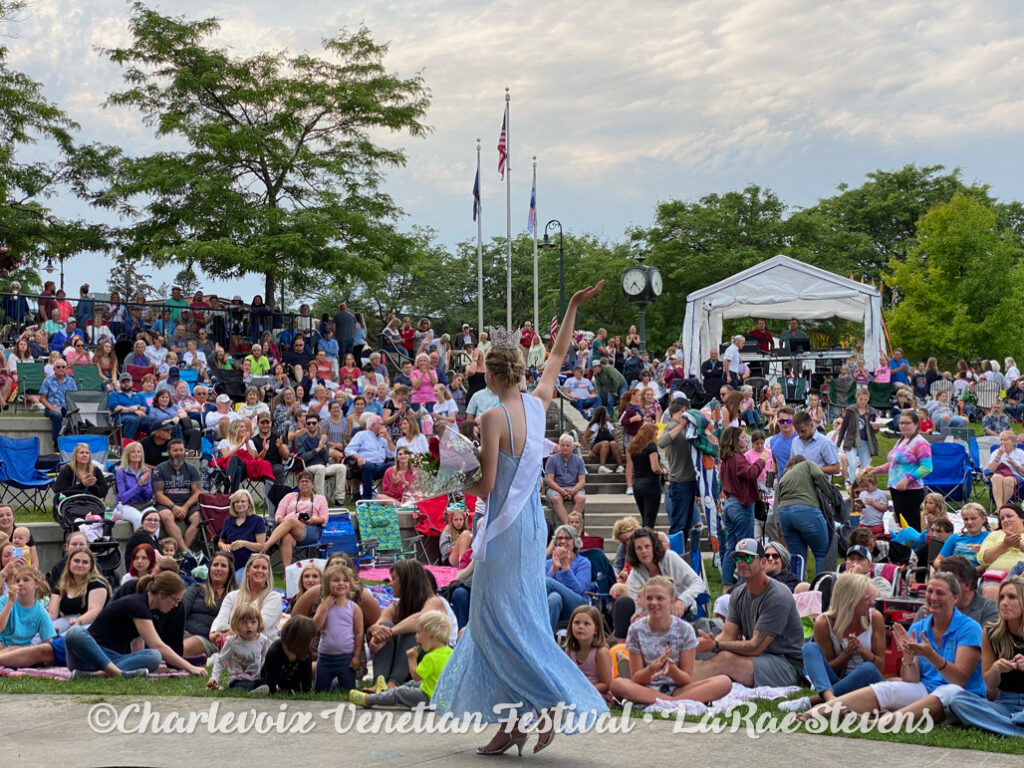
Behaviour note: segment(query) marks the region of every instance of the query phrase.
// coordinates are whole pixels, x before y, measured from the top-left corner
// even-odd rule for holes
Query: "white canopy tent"
[[[722,343],[722,319],[739,317],[817,319],[835,316],[864,324],[864,359],[870,370],[874,368],[884,347],[880,293],[877,289],[783,255],[778,255],[726,279],[688,295],[682,335],[687,373],[697,376],[702,361],[708,359],[710,351]]]

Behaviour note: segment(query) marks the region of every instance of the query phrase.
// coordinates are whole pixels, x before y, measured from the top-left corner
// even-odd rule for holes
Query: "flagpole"
[[[482,208],[478,202],[477,207],[478,213],[477,218],[477,249],[478,253],[477,270],[477,287],[478,291],[477,310],[477,339],[483,328],[483,281],[482,250]],[[478,137],[476,146],[477,156],[477,180],[479,181],[480,174],[481,154],[481,141]]]
[[[539,314],[539,292],[538,285],[539,281],[538,258],[538,240],[535,192],[536,188],[536,169],[537,167],[536,156],[533,156],[533,185],[531,195],[533,207],[533,317],[533,325],[535,332],[540,333]]]
[[[505,90],[506,142],[506,187],[507,209],[507,251],[506,280],[506,311],[507,315],[506,326],[510,331],[513,327],[512,308],[512,246],[511,231],[512,227],[511,220],[511,180],[510,151],[510,96],[509,89],[507,86]]]

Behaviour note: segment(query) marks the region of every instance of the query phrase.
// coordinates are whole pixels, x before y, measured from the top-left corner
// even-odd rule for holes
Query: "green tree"
[[[910,164],[896,171],[876,171],[866,174],[868,181],[856,189],[841,183],[836,195],[819,201],[816,205],[794,213],[787,222],[795,246],[793,255],[845,275],[852,271],[855,278],[879,279],[893,259],[902,260],[915,245],[918,220],[935,205],[949,201],[957,192],[973,194],[987,200],[985,187],[968,187],[962,182],[959,168],[947,173],[942,165],[920,167]]]
[[[658,204],[653,228],[632,230],[633,240],[646,242],[649,248],[648,263],[659,267],[665,284],[663,295],[648,309],[648,344],[657,350],[678,339],[685,315],[686,296],[693,291],[717,282],[789,249],[790,241],[784,217],[787,207],[771,190],[751,185],[742,190],[704,196],[694,204],[676,200]]]
[[[160,136],[185,144],[186,149],[123,159],[105,202],[139,217],[127,233],[126,253],[159,263],[187,263],[224,278],[259,272],[266,275],[265,296],[270,303],[281,278],[318,290],[355,278],[375,280],[383,273],[383,255],[393,248],[407,249],[392,223],[401,211],[380,188],[385,168],[404,165],[405,152],[374,144],[375,135],[386,131],[423,137],[428,130],[422,121],[430,99],[420,76],[401,80],[382,66],[388,47],[374,43],[365,27],[324,40],[324,57],[276,51],[239,59],[206,43],[220,28],[215,18],[196,21],[165,17],[137,2],[131,7],[132,44],[104,52],[108,59],[123,67],[127,89],[109,96],[107,105],[137,109]]]
[[[937,205],[917,222],[916,241],[903,260],[892,256],[886,281],[895,289],[898,301],[887,315],[893,343],[901,345],[912,359],[935,355],[947,366],[961,357],[999,358],[1008,354],[1019,358],[1024,350],[1024,341],[1019,334],[1020,318],[1024,312],[1024,266],[1021,262],[1021,252],[1012,229],[998,226],[998,212],[992,207],[971,194],[956,193],[949,202]]]
[[[109,169],[109,162],[115,151],[107,147],[75,145],[74,134],[79,126],[58,106],[45,98],[42,84],[9,67],[7,63],[8,46],[0,45],[0,245],[9,249],[25,262],[19,271],[3,276],[6,285],[15,277],[27,288],[40,286],[36,265],[43,254],[55,259],[107,247],[107,231],[99,225],[79,220],[64,220],[53,214],[46,202],[57,193],[69,191],[86,199],[96,199],[90,184]],[[19,1],[0,0],[0,34],[6,34],[26,4]],[[53,159],[40,159],[52,154]]]

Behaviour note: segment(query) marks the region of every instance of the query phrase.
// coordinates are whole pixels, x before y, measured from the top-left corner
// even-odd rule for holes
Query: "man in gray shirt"
[[[766,572],[765,550],[756,539],[741,539],[731,554],[736,562],[736,572],[744,582],[730,593],[728,616],[722,632],[716,637],[700,630],[697,653],[714,653],[710,659],[695,662],[693,680],[697,681],[724,674],[734,681],[748,687],[800,685],[802,680],[802,648],[804,641],[802,624],[793,595],[785,585],[769,577]]]
[[[698,490],[695,469],[693,465],[690,441],[686,436],[689,423],[687,419],[687,400],[678,393],[673,393],[681,396],[672,398],[665,427],[657,443],[658,447],[664,451],[668,466],[668,486],[665,498],[666,509],[669,521],[669,535],[682,531],[684,544],[688,546],[690,531],[701,522],[695,504]]]
[[[573,502],[573,511],[582,514],[586,499],[585,495],[586,471],[584,461],[574,450],[574,441],[570,435],[562,434],[559,439],[558,451],[547,458],[545,465],[545,475],[546,495],[550,502],[560,524],[568,524],[568,514],[565,508],[567,502]]]

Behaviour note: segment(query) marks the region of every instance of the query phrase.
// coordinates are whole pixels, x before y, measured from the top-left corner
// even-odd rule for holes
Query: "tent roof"
[[[724,318],[752,316],[787,319],[793,317],[805,319],[838,316],[855,322],[864,319],[866,299],[880,296],[876,288],[838,275],[783,255],[778,255],[743,271],[688,295],[687,301],[699,304]]]

